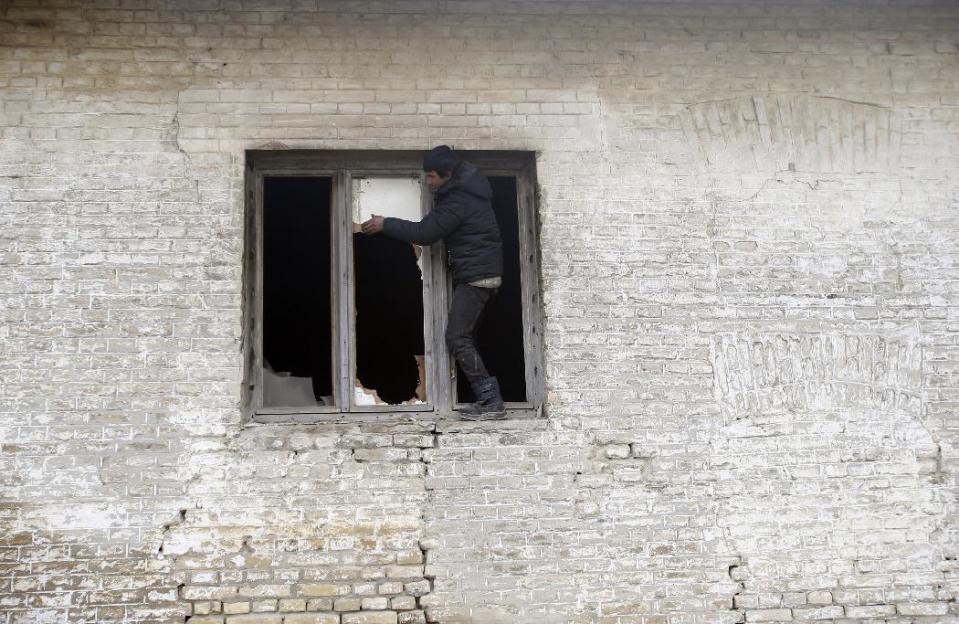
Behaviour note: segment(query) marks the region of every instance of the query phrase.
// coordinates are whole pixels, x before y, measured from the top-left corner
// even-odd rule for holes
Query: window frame
[[[456,420],[459,403],[454,403],[456,388],[456,366],[448,352],[443,338],[453,282],[445,260],[445,248],[442,241],[424,248],[423,278],[424,284],[424,354],[426,358],[427,405],[352,406],[355,347],[353,319],[354,290],[352,220],[352,179],[364,177],[401,177],[418,178],[423,189],[423,215],[430,209],[431,199],[423,178],[422,151],[358,150],[247,150],[245,164],[242,346],[244,366],[241,401],[246,422],[308,423],[334,421],[381,420],[391,415]],[[263,407],[262,315],[263,307],[263,190],[265,177],[330,177],[332,185],[330,204],[331,231],[330,252],[332,324],[331,328],[334,405],[299,408]],[[461,156],[476,165],[485,175],[514,177],[516,181],[526,391],[527,401],[507,404],[507,418],[540,416],[545,395],[542,337],[543,333],[534,153],[526,151],[460,151]]]

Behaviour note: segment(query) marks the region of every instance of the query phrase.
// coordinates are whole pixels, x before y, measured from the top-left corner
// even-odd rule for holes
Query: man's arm
[[[393,238],[407,242],[422,245],[431,244],[443,238],[458,227],[460,222],[460,218],[447,208],[435,208],[419,222],[408,221],[399,218],[374,216],[362,225],[364,234],[373,234],[381,232]]]

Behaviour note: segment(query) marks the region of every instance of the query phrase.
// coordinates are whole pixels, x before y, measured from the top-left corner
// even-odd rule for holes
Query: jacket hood
[[[476,167],[470,163],[464,161],[454,170],[451,179],[448,181],[436,191],[437,196],[442,196],[456,189],[458,189],[482,199],[490,199],[492,196],[492,189],[486,177],[479,173]]]

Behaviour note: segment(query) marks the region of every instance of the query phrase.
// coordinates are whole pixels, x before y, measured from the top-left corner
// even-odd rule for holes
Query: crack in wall
[[[162,524],[159,542],[155,554],[158,559],[164,559],[168,557],[175,562],[177,556],[169,556],[164,553],[165,540],[173,528],[181,525],[185,522],[187,515],[187,509],[181,508],[174,519],[166,523]]]
[[[746,610],[742,605],[738,604],[739,598],[746,591],[745,579],[742,569],[745,563],[741,555],[736,555],[736,561],[728,566],[727,573],[731,581],[735,583],[737,587],[730,600],[730,610],[736,613],[735,623],[741,623],[746,621]]]
[[[429,511],[433,509],[435,498],[435,489],[428,486],[427,480],[429,479],[433,455],[440,446],[440,439],[443,434],[436,430],[435,424],[430,427],[428,433],[433,444],[429,447],[422,447],[419,460],[423,465],[423,475],[425,499],[420,511],[420,520],[423,526],[421,537],[417,543],[421,554],[423,569],[423,577],[428,583],[428,591],[420,596],[415,596],[417,608],[423,611],[427,622],[435,622],[428,605],[424,604],[423,597],[434,592],[435,574],[430,572],[430,551],[435,550],[440,546],[438,540],[426,536],[430,520]]]
[[[197,205],[201,204],[201,198],[202,200],[199,177],[192,177],[188,174],[195,169],[192,156],[182,145],[180,137],[181,130],[180,113],[183,91],[181,90],[177,92],[176,105],[176,109],[170,124],[170,135],[169,140],[172,141],[174,148],[185,158],[184,177],[192,180]]]
[[[180,142],[180,123],[179,119],[180,111],[178,110],[174,114],[171,123],[172,140],[178,152],[182,154],[187,160],[191,160],[191,155],[184,149]],[[178,103],[178,107],[179,109],[179,101]]]

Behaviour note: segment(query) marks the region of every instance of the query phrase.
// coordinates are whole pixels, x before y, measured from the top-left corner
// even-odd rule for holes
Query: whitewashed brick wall
[[[947,0],[634,1],[4,0],[0,10],[0,622],[173,622],[247,624],[681,624],[800,621],[920,623],[959,621],[957,472],[959,461],[959,6]],[[440,423],[242,426],[240,410],[241,271],[244,155],[246,149],[425,149],[439,142],[465,149],[534,149],[538,155],[549,400],[546,419],[495,424]]]

